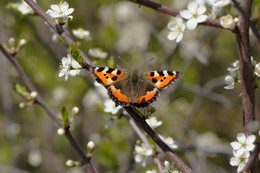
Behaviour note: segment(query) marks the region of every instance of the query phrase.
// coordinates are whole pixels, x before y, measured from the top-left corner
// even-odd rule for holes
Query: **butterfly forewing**
[[[146,74],[149,80],[158,88],[166,88],[171,85],[175,82],[181,79],[182,75],[182,73],[178,71],[170,71],[165,70],[161,71],[155,71],[149,72]]]

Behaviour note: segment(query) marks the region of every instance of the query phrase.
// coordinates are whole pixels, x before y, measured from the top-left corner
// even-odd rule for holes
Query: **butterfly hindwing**
[[[146,73],[146,75],[148,78],[153,84],[155,86],[158,88],[166,88],[171,85],[175,82],[181,79],[182,75],[182,73],[178,71],[170,71],[165,70],[161,71],[153,71]]]

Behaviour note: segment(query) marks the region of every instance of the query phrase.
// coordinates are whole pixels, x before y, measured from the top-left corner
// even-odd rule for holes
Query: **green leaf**
[[[81,65],[83,64],[83,56],[81,55],[79,50],[76,44],[71,44],[70,48],[70,52],[73,58]]]
[[[13,88],[17,93],[26,99],[29,99],[30,94],[27,90],[25,86],[15,83],[14,82]]]
[[[69,113],[66,108],[65,106],[61,105],[60,107],[60,111],[62,115],[63,120],[62,118],[62,120],[64,123],[68,123],[69,119]]]

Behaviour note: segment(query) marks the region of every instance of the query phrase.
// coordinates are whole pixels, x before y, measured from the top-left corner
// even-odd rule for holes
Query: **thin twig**
[[[147,138],[141,130],[130,116],[126,114],[124,114],[124,116],[129,122],[129,123],[132,127],[136,133],[143,142],[144,143],[151,149],[152,149],[152,147]],[[162,173],[163,171],[162,166],[158,157],[156,156],[158,155],[154,155],[153,157],[154,161],[157,165],[159,172]]]
[[[33,0],[24,0],[36,13],[37,14],[44,19],[44,21],[48,23],[53,30],[59,34],[61,38],[65,41],[69,48],[72,45],[70,44],[74,44],[74,42],[64,30],[61,25],[58,24],[49,17]],[[92,65],[92,63],[88,58],[84,52],[79,49],[80,52],[83,57],[83,66],[85,66],[87,64]]]
[[[136,112],[135,113],[131,107],[124,107],[125,109],[137,123],[152,139],[168,156],[182,171],[184,173],[192,173],[192,170],[176,155],[169,147],[154,131],[146,122],[144,119],[142,119]]]
[[[129,1],[145,6],[153,9],[159,12],[173,16],[175,16],[179,15],[179,11],[168,7],[152,1],[146,0],[129,0]],[[223,28],[220,24],[219,20],[213,19],[208,19],[204,22],[198,24],[201,25],[203,25],[210,26],[218,28],[222,28],[223,30]]]
[[[235,8],[237,8],[240,13],[245,17],[248,22],[252,30],[252,31],[255,35],[258,41],[259,43],[260,41],[260,35],[257,29],[256,25],[257,23],[252,21],[250,18],[250,15],[247,13],[241,8],[236,0],[232,0],[233,4],[234,4]]]
[[[37,103],[43,108],[50,117],[57,125],[59,127],[63,127],[63,124],[60,123],[57,118],[55,114],[50,108],[43,100],[41,96],[37,91],[35,87],[22,68],[16,59],[10,54],[6,51],[4,47],[0,44],[0,49],[8,60],[11,62],[24,82],[27,87],[30,91],[36,91],[38,94],[36,102]],[[92,163],[91,163],[89,158],[87,158],[83,151],[80,148],[70,133],[69,129],[65,129],[65,134],[67,139],[71,144],[74,149],[80,156],[81,157],[82,161],[86,166],[92,173],[96,173],[96,171]]]

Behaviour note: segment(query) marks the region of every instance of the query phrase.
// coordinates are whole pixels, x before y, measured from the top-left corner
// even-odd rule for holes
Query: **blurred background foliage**
[[[194,31],[186,31],[180,45],[167,39],[167,25],[171,17],[127,1],[111,0],[100,0],[96,1],[68,1],[70,7],[75,9],[73,14],[74,19],[67,25],[66,29],[74,40],[78,40],[71,33],[72,29],[82,28],[90,31],[93,40],[77,42],[81,48],[97,66],[107,66],[107,59],[97,60],[88,55],[89,48],[99,47],[108,53],[108,57],[115,57],[116,68],[130,68],[118,58],[119,56],[133,68],[137,68],[141,71],[165,69],[183,71],[183,79],[176,86],[161,92],[160,100],[154,104],[156,111],[153,115],[164,123],[156,131],[165,136],[173,137],[179,146],[176,152],[187,163],[192,165],[192,161],[197,160],[203,164],[203,169],[209,172],[231,172],[236,170],[229,165],[232,150],[229,143],[234,140],[237,133],[243,130],[242,110],[240,92],[241,88],[239,84],[232,90],[225,90],[224,78],[227,73],[227,67],[237,59],[236,44],[235,36],[229,31],[210,27],[200,26]],[[96,103],[103,104],[106,98],[105,89],[101,87],[94,87],[94,81],[85,71],[81,71],[81,76],[69,77],[68,81],[58,77],[60,61],[62,57],[66,57],[69,49],[59,41],[52,41],[53,33],[40,17],[34,16],[23,17],[11,10],[4,8],[10,0],[1,0],[0,13],[0,43],[6,43],[11,36],[18,40],[24,38],[28,42],[16,57],[49,106],[60,116],[59,107],[63,103],[69,110],[74,106],[80,107],[80,112],[72,125],[71,130],[80,146],[86,151],[86,143],[92,139],[96,144],[96,148],[93,154],[93,162],[100,172],[144,172],[148,169],[157,168],[151,160],[145,168],[134,162],[132,153],[137,136],[125,118],[122,118],[107,128],[108,116],[98,109]],[[55,125],[43,110],[36,105],[19,110],[19,103],[25,100],[12,90],[12,83],[23,83],[12,65],[0,53],[0,78],[1,82],[0,97],[0,172],[35,172],[39,173],[54,172],[80,173],[85,171],[82,167],[72,168],[66,168],[65,163],[67,159],[80,160],[64,136],[57,135]],[[188,1],[164,0],[158,2],[175,9],[185,9]],[[252,53],[255,60],[259,62],[259,44],[252,36]],[[37,4],[46,12],[52,4],[59,1],[43,1],[37,0]],[[260,91],[256,88],[256,114],[259,121]],[[161,161],[170,160],[163,154],[159,154]]]

